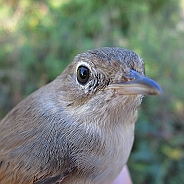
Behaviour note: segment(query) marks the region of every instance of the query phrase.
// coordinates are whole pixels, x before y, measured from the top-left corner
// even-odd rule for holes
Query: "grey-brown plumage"
[[[144,64],[142,59],[135,53],[131,51],[119,48],[99,48],[101,49],[91,50],[76,56],[71,64],[65,69],[63,73],[52,82],[36,91],[16,106],[0,123],[0,183],[5,184],[54,184],[58,183],[67,184],[103,184],[112,183],[126,163],[132,147],[134,136],[134,124],[137,118],[137,109],[141,102],[143,95],[150,94],[159,94],[161,91],[160,87],[151,79],[144,77]]]

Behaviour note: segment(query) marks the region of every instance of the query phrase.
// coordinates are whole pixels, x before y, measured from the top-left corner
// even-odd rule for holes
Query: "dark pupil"
[[[85,84],[86,84],[89,78],[89,69],[88,68],[84,66],[80,66],[78,69],[77,74],[77,78],[79,83],[84,85]]]

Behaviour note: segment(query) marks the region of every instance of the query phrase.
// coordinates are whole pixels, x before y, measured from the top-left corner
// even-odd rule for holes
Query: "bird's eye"
[[[80,84],[84,85],[88,82],[89,78],[89,69],[85,66],[79,66],[77,72],[77,79]]]

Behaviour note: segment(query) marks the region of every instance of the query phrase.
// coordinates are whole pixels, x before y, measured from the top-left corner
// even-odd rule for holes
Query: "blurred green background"
[[[62,72],[75,55],[89,49],[105,46],[122,47],[136,51],[144,60],[146,68],[146,74],[157,81],[163,87],[163,95],[155,97],[145,97],[139,112],[139,118],[136,124],[135,141],[131,155],[128,163],[134,184],[175,184],[184,183],[184,70],[184,0],[92,0],[11,0],[0,0],[0,119],[2,119],[16,104],[35,90],[51,81]]]

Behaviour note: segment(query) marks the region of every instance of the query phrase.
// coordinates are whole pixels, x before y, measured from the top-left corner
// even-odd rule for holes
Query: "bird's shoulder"
[[[36,91],[22,101],[9,112],[0,123],[0,182],[7,183],[33,183],[34,180],[47,177],[47,178],[54,177],[61,175],[60,177],[67,171],[69,167],[66,163],[67,161],[65,151],[66,153],[65,146],[66,146],[63,139],[62,125],[65,121],[65,116],[63,113],[63,108],[61,104],[58,108],[57,104],[57,97],[54,92],[53,82]],[[59,150],[60,161],[57,162],[58,157],[54,150]],[[60,124],[60,131],[57,132],[56,128],[58,125],[58,120]],[[59,139],[64,142],[61,146],[57,142]]]

